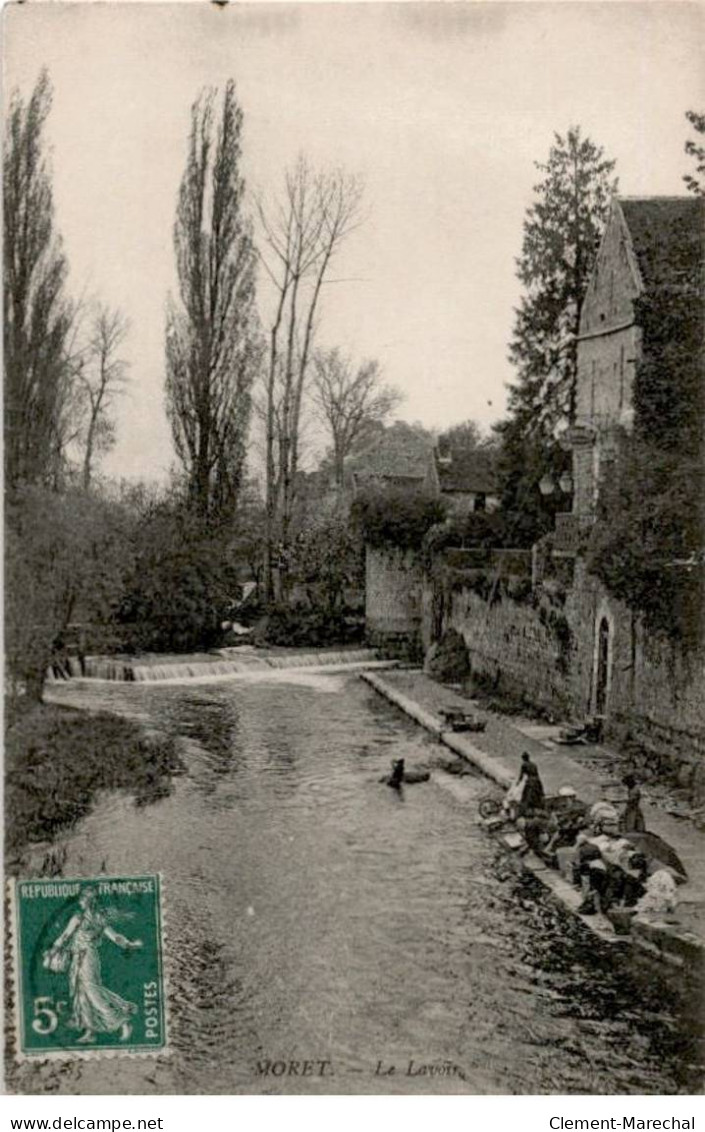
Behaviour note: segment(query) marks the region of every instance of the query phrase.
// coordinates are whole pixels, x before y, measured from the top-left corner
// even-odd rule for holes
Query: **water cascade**
[[[70,664],[70,677],[131,682],[153,682],[194,678],[217,677],[277,669],[333,667],[379,663],[379,655],[372,649],[348,649],[270,654],[248,649],[223,649],[220,657],[153,663],[141,663],[139,659],[99,657],[85,657],[82,671],[77,661]],[[50,671],[48,679],[53,681],[60,677]]]

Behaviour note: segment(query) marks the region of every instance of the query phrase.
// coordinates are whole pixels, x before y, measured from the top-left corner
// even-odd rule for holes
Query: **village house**
[[[617,454],[620,436],[631,431],[634,419],[634,381],[638,366],[649,359],[639,312],[639,300],[648,295],[661,319],[661,305],[690,279],[705,280],[705,201],[690,197],[615,198],[583,303],[578,340],[576,422],[568,435],[573,461],[573,504],[571,513],[557,517],[555,547],[558,554],[573,551],[595,518],[601,484]],[[659,647],[627,611],[598,588],[579,570],[575,581],[586,593],[591,591],[595,605],[592,627],[592,659],[588,668],[589,684],[582,697],[586,708],[599,715],[623,721],[623,730],[665,743],[674,741],[700,749],[704,742],[702,695],[698,693],[697,669],[702,679],[702,661],[686,664],[672,654],[668,665],[659,655]],[[676,388],[679,373],[661,375]],[[679,335],[679,327],[668,325],[667,334]],[[695,402],[692,411],[702,410],[702,401]]]
[[[460,516],[475,511],[495,510],[500,505],[491,453],[482,448],[472,448],[450,443],[441,438],[435,446],[427,436],[401,421],[387,429],[359,454],[346,461],[346,483],[353,496],[370,487],[382,487],[424,492],[447,502],[451,514]]]
[[[435,492],[448,502],[451,514],[459,517],[477,511],[495,511],[500,503],[492,456],[486,449],[459,447],[441,439],[433,450],[430,466],[430,478]]]
[[[459,517],[475,511],[494,510],[499,501],[490,454],[481,449],[472,449],[441,442],[435,445],[425,436],[404,423],[397,423],[382,434],[367,448],[347,464],[348,486],[354,496],[369,488],[383,488],[420,493],[447,502],[449,515]],[[423,570],[416,550],[396,548],[373,548],[368,546],[366,552],[366,627],[370,642],[401,653],[414,646],[421,634]]]
[[[704,206],[702,199],[690,197],[615,198],[583,304],[579,329],[576,422],[570,436],[573,454],[574,515],[594,516],[601,468],[613,452],[619,427],[630,430],[633,419],[633,384],[637,365],[642,357],[642,334],[636,305],[644,294],[664,295],[678,287],[684,275],[699,270],[702,278]],[[692,236],[700,231],[700,241]]]
[[[430,463],[432,444],[426,435],[403,422],[398,422],[387,428],[359,453],[345,461],[345,488],[353,498],[367,488],[386,487],[414,491],[433,491]]]

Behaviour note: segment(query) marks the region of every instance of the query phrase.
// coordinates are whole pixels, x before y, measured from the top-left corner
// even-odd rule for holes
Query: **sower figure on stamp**
[[[104,915],[97,907],[97,894],[94,888],[85,888],[78,899],[80,911],[74,915],[45,957],[45,965],[54,970],[63,970],[62,955],[70,955],[69,978],[69,990],[72,1012],[69,1026],[85,1031],[76,1041],[87,1043],[94,1042],[96,1033],[111,1033],[118,1030],[121,1042],[129,1040],[132,1030],[130,1019],[137,1011],[137,1006],[125,1000],[102,984],[99,949],[104,936],[119,947],[125,949],[137,949],[142,947],[142,940],[130,941],[110,927]]]

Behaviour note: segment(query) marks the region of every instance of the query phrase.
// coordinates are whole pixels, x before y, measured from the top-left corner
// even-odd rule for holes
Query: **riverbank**
[[[72,826],[89,811],[98,792],[108,790],[130,790],[140,802],[145,803],[169,793],[171,777],[182,769],[175,744],[169,737],[145,730],[134,722],[105,712],[89,713],[53,704],[26,705],[7,721],[5,744],[5,766],[6,858],[9,872],[30,843],[51,841],[59,831]],[[47,870],[60,869],[60,863],[48,856]]]
[[[600,779],[584,765],[569,757],[564,748],[545,745],[545,727],[482,712],[472,702],[415,670],[365,674],[363,679],[457,754],[471,763],[490,779],[505,789],[516,777],[522,752],[527,750],[538,767],[547,792],[555,794],[562,785],[572,785],[582,799],[590,804],[606,797],[613,801],[621,785],[610,778]],[[647,828],[671,844],[685,864],[690,881],[679,890],[680,903],[675,917],[669,917],[669,922],[640,919],[633,924],[633,939],[643,948],[676,965],[694,961],[702,963],[705,952],[705,835],[691,824],[653,807],[644,805]],[[527,859],[524,864],[555,893],[557,898],[574,912],[580,901],[572,886],[537,860]],[[441,708],[454,707],[468,710],[471,705],[474,714],[486,724],[485,732],[470,736],[446,730],[439,712]]]

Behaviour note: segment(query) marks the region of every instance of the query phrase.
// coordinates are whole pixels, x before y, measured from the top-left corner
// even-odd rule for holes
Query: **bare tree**
[[[77,384],[83,397],[85,422],[83,436],[82,480],[84,489],[89,489],[97,457],[110,451],[115,442],[115,423],[111,413],[115,398],[126,381],[127,362],[118,355],[129,329],[129,322],[121,312],[100,304],[96,310],[92,322],[88,344],[77,365]]]
[[[269,334],[269,362],[266,380],[265,432],[266,531],[265,540],[265,593],[272,597],[272,558],[275,539],[288,546],[300,455],[300,429],[302,406],[322,287],[327,280],[331,264],[346,237],[358,223],[362,190],[360,180],[339,170],[315,173],[301,156],[293,169],[286,172],[283,197],[269,210],[260,201],[259,210],[265,245],[261,258],[276,293],[275,307]]]
[[[3,184],[4,238],[4,338],[5,400],[4,435],[6,485],[13,489],[21,482],[53,484],[57,478],[57,462],[62,460],[64,440],[60,426],[71,390],[71,373],[67,350],[75,311],[64,289],[69,268],[54,226],[54,205],[50,173],[45,154],[43,131],[51,107],[52,89],[47,70],[43,70],[26,104],[16,90],[11,97],[6,123]]]
[[[255,307],[255,258],[250,224],[243,211],[245,184],[240,174],[242,111],[237,102],[234,82],[228,81],[218,115],[215,89],[204,90],[192,107],[191,128],[187,161],[179,192],[174,238],[181,304],[172,302],[168,313],[166,338],[167,408],[177,453],[185,471],[195,512],[204,520],[220,517],[234,506],[242,477],[251,409],[251,389],[262,356]]]
[[[367,428],[377,422],[383,423],[403,400],[403,394],[394,387],[381,384],[379,363],[375,360],[364,361],[356,370],[351,360],[336,348],[328,351],[317,351],[314,355],[312,399],[320,417],[328,428],[332,443],[336,486],[340,489],[343,485],[344,461]]]

